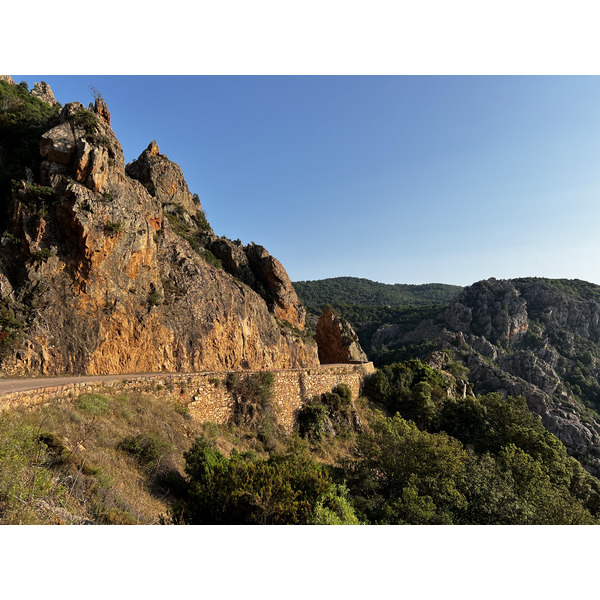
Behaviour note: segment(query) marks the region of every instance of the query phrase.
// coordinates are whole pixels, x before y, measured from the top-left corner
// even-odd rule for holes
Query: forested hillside
[[[386,324],[393,324],[408,333],[422,321],[433,317],[463,289],[458,286],[431,283],[419,285],[401,284],[385,284],[354,277],[340,277],[313,281],[301,281],[293,284],[298,294],[308,311],[308,323],[314,326],[317,317],[326,305],[330,306],[341,316],[350,322],[369,358],[378,364],[387,362],[380,349],[373,346],[373,334]],[[406,353],[394,353],[394,359],[399,360],[412,356],[410,351]]]
[[[480,394],[493,393],[525,397],[530,411],[542,417],[543,425],[564,442],[570,454],[580,459],[592,473],[600,474],[600,289],[599,285],[579,280],[528,277],[512,280],[484,280],[466,288],[446,305],[411,307],[372,307],[332,304],[353,326],[368,357],[379,367],[414,358],[426,360],[436,349],[452,349],[463,364],[470,369],[475,392]]]
[[[336,304],[370,306],[403,306],[410,305],[419,306],[439,304],[446,304],[463,289],[458,286],[434,283],[417,285],[403,284],[384,284],[362,278],[348,277],[338,277],[320,280],[294,282],[294,287],[308,310],[319,311],[327,304]]]

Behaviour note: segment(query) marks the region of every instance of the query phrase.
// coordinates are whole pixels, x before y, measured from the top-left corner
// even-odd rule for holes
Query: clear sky
[[[340,276],[357,276],[388,283],[448,283],[464,285],[489,277],[506,278],[525,276],[580,278],[600,284],[600,77],[567,76],[89,76],[12,75],[16,81],[47,81],[60,102],[92,102],[91,85],[102,93],[112,114],[112,125],[124,149],[126,161],[135,159],[153,138],[162,152],[181,166],[191,191],[197,193],[216,234],[263,245],[283,263],[293,281]]]

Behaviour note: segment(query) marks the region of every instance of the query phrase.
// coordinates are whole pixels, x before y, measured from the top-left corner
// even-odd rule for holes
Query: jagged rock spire
[[[321,364],[353,363],[358,362],[367,362],[368,360],[366,355],[359,344],[358,337],[348,322],[334,313],[329,307],[326,307],[323,312],[318,321],[316,331],[316,337],[319,359]]]
[[[57,101],[50,87],[46,82],[42,81],[43,82],[36,82],[33,88],[30,93],[30,95],[36,97],[42,101],[52,106],[59,106],[60,103]]]

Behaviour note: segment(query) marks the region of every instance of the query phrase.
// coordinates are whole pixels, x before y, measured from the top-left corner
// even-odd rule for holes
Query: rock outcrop
[[[469,369],[475,393],[498,392],[513,396],[524,395],[531,411],[540,416],[545,427],[557,436],[574,455],[594,474],[600,474],[600,421],[583,405],[583,397],[600,407],[600,388],[596,389],[594,382],[600,377],[600,290],[587,283],[589,297],[584,298],[587,287],[583,286],[584,293],[570,292],[568,285],[562,291],[560,283],[546,280],[497,280],[492,278],[469,286],[435,319],[422,322],[410,332],[400,334],[401,327],[393,325],[382,326],[371,338],[377,343],[392,348],[411,343],[436,343],[438,347],[452,349],[456,355]]]
[[[60,103],[56,99],[53,92],[50,87],[45,81],[34,83],[33,89],[29,92],[31,96],[35,97],[47,104],[54,106],[60,106]],[[18,85],[12,77],[8,75],[0,75],[0,80],[14,86]]]
[[[528,328],[527,304],[515,287],[508,282],[492,278],[474,284],[464,290],[443,315],[450,329],[457,331],[470,330],[477,335],[484,337],[493,343],[503,340],[509,340],[526,332]]]
[[[214,235],[203,213],[199,199],[189,191],[180,168],[160,152],[156,141],[152,141],[137,159],[126,166],[126,174],[143,184],[150,194],[159,200],[167,217],[175,231],[183,235],[197,247],[201,247],[215,256],[221,263],[223,269],[248,286],[265,300],[270,311],[281,321],[284,321],[301,331],[304,327],[306,313],[282,264],[268,253],[264,247],[253,243],[243,247],[240,242],[233,242],[225,238]]]
[[[123,153],[121,146],[110,126],[110,115],[103,100],[97,98],[94,104],[85,109],[81,103],[75,102],[65,105],[60,114],[60,124],[43,134],[40,143],[40,154],[44,160],[41,165],[41,180],[42,184],[54,187],[59,180],[55,176],[68,176],[94,192],[103,192],[111,186],[119,186],[125,176]]]
[[[257,292],[265,300],[271,311],[279,320],[287,322],[298,330],[303,330],[305,324],[306,312],[282,264],[277,259],[270,255],[264,247],[253,243],[243,247],[240,242],[232,242],[224,238],[212,237],[208,246],[211,251],[222,263],[225,270]]]
[[[0,346],[0,373],[4,375],[80,373],[115,373],[311,367],[318,365],[317,346],[280,322],[287,319],[299,328],[303,323],[302,308],[281,264],[262,250],[247,250],[249,268],[258,283],[253,287],[243,280],[218,266],[208,246],[217,242],[196,198],[190,192],[179,167],[164,156],[153,141],[137,160],[125,167],[122,149],[110,125],[110,112],[100,97],[86,109],[79,103],[69,103],[61,110],[59,122],[40,137],[41,168],[34,184],[23,181],[12,188],[11,217],[0,247],[1,329],[5,335]]]
[[[319,359],[321,364],[353,363],[354,362],[367,362],[368,360],[366,355],[361,348],[356,334],[348,322],[334,313],[329,307],[326,307],[318,320],[316,331],[316,337],[318,348]]]
[[[170,212],[179,210],[193,216],[201,210],[199,201],[195,200],[187,185],[180,167],[161,154],[157,142],[153,140],[136,160],[126,165],[126,175],[141,182],[151,195],[157,198],[165,209]]]
[[[42,81],[43,82],[36,82],[33,89],[31,90],[30,94],[35,97],[52,106],[59,106],[59,103],[56,99],[50,87],[46,82]]]

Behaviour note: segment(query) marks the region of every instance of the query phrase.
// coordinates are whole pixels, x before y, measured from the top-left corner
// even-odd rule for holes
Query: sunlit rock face
[[[331,309],[327,307],[319,318],[316,330],[316,336],[319,354],[319,359],[321,364],[331,364],[361,362],[365,362],[368,360],[360,345],[356,334],[348,322],[334,313]]]
[[[13,187],[9,228],[0,245],[0,288],[2,307],[11,314],[0,350],[0,368],[3,375],[78,373],[113,373],[309,367],[319,365],[316,344],[302,339],[294,328],[282,326],[285,320],[299,329],[303,326],[304,311],[281,264],[264,251],[248,251],[258,291],[221,268],[208,248],[217,238],[204,218],[199,201],[190,192],[179,167],[162,154],[153,141],[137,160],[125,167],[122,148],[110,125],[110,111],[101,98],[87,108],[79,103],[66,104],[57,123],[40,137],[41,167],[33,185],[21,181]]]

